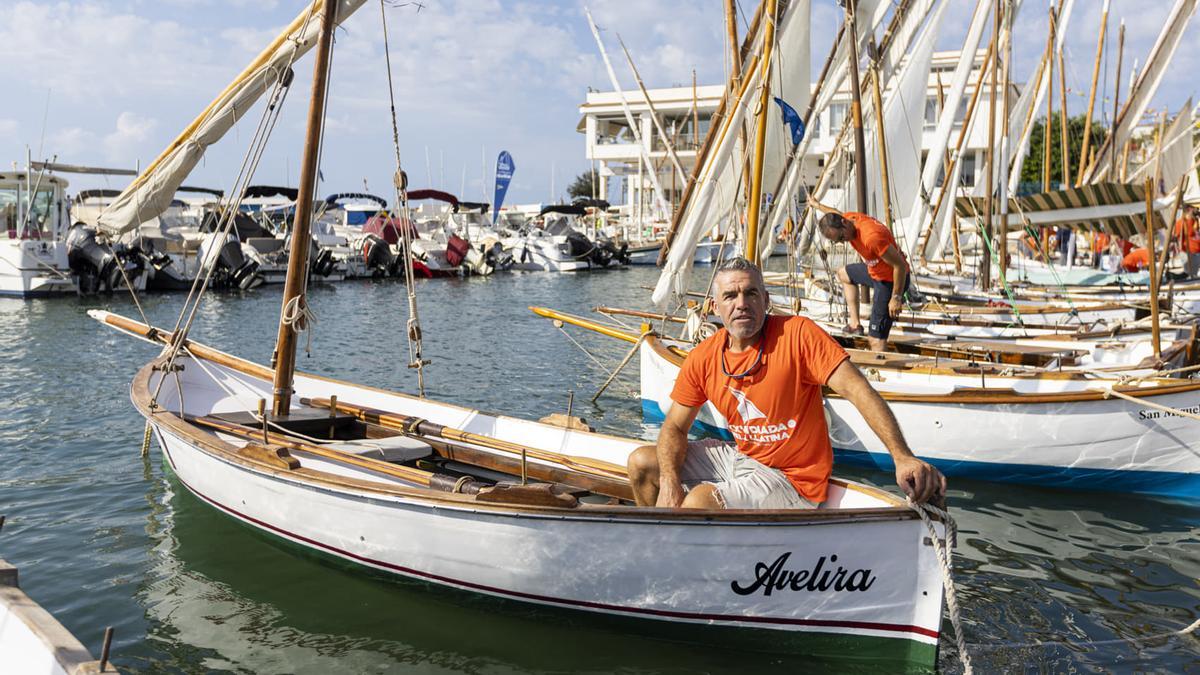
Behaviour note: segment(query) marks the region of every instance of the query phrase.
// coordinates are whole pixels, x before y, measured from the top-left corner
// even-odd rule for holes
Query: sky
[[[307,3],[297,0],[0,0],[0,153],[2,166],[23,165],[27,155],[68,163],[129,168],[149,163]],[[402,160],[412,188],[436,186],[471,200],[490,200],[497,152],[508,149],[517,164],[508,203],[549,202],[564,196],[569,181],[589,168],[577,111],[589,88],[612,90],[579,0],[385,0]],[[379,0],[369,0],[337,32],[319,193],[368,190],[390,199],[395,163]],[[691,84],[693,69],[701,85],[723,83],[727,70],[723,0],[587,0],[624,89],[637,86],[620,56],[617,35],[623,38],[649,88]],[[297,64],[295,83],[257,173],[255,183],[297,185],[312,67],[311,53]],[[1134,62],[1145,60],[1174,3],[1167,0],[1113,0],[1101,92],[1111,96],[1118,20],[1126,22],[1124,90]],[[1069,108],[1074,115],[1085,110],[1099,25],[1101,0],[1077,0],[1066,49]],[[257,108],[208,153],[186,183],[221,188],[230,186],[262,110]],[[1045,46],[1046,0],[1026,0],[1014,28],[1014,79],[1026,79]],[[1194,92],[1199,56],[1184,44],[1152,105],[1177,110]],[[812,0],[812,64],[819,70],[842,18],[836,0]],[[951,2],[937,48],[953,49],[962,42],[975,1],[945,0]],[[129,178],[68,176],[72,190],[87,187],[123,188]],[[741,32],[756,5],[740,0]]]

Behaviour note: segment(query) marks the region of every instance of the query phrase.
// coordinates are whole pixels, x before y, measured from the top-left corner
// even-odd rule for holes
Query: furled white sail
[[[1024,158],[1028,151],[1034,120],[1043,108],[1050,82],[1051,73],[1044,56],[1039,64],[1035,77],[1038,82],[1028,84],[1021,93],[1009,116],[1009,131],[1008,146],[1011,150],[1009,156],[1013,160],[1008,179],[1008,193],[1016,193]],[[1056,34],[1053,49],[1055,54],[1062,49],[1069,34],[1070,20],[1073,12],[1074,0],[1065,0],[1056,23]],[[1002,166],[996,163],[997,181],[1000,179]]]
[[[1115,151],[1119,153],[1131,136],[1154,95],[1181,41],[1187,25],[1197,6],[1197,0],[1177,0],[1152,49],[1130,92],[1130,96],[1120,112],[1116,129],[1111,142],[1105,141],[1097,154],[1095,163],[1085,177],[1085,182],[1097,182],[1108,179],[1112,164],[1110,159]]]
[[[887,142],[890,197],[894,216],[898,222],[910,220],[911,208],[918,195],[921,165],[921,151],[924,128],[924,115],[932,57],[948,2],[943,1],[938,6],[913,48],[909,59],[903,63],[897,74],[896,84],[887,94],[883,103],[884,138]],[[884,210],[880,181],[871,175],[867,181],[874,187],[870,191],[873,214],[882,219]],[[869,133],[866,151],[867,165],[871,170],[881,165],[879,143],[875,133]],[[869,128],[875,129],[874,118]]]
[[[686,292],[695,246],[713,227],[734,222],[739,202],[743,161],[737,130],[754,111],[747,110],[757,102],[761,77],[761,67],[746,75],[748,83],[741,98],[733,102],[725,124],[713,131],[719,135],[713,149],[700,168],[692,198],[684,205],[679,228],[671,245],[663,270],[652,297],[656,304],[663,306],[672,293],[679,296]],[[770,79],[772,96],[778,95],[799,111],[806,109],[810,96],[810,66],[808,57],[810,32],[810,0],[796,0],[788,4],[779,20]],[[777,105],[770,101],[766,111],[768,125],[763,178],[764,189],[769,191],[779,182],[788,149],[792,147],[790,135]],[[755,53],[762,53],[760,44]]]
[[[931,216],[932,204],[930,200],[937,186],[938,175],[942,170],[942,161],[951,137],[958,107],[965,91],[968,80],[973,70],[976,53],[985,27],[990,23],[993,0],[980,0],[977,5],[954,72],[950,89],[944,100],[945,104],[941,110],[922,173],[920,186],[912,207],[908,211],[910,215],[909,230],[921,227]],[[917,231],[905,231],[905,240],[901,245],[909,259],[914,258],[919,237]]]
[[[287,70],[291,64],[316,44],[327,0],[314,0],[313,5],[303,10],[275,40],[251,62],[196,120],[109,205],[98,219],[98,229],[111,236],[117,236],[161,214],[169,205],[176,190],[202,157],[207,148],[221,139],[224,135]],[[337,9],[337,21],[343,21],[362,5],[365,0],[329,0]]]
[[[1170,125],[1166,127],[1159,142],[1160,148],[1156,149],[1154,156],[1137,168],[1130,177],[1129,182],[1139,183],[1148,178],[1156,178],[1156,196],[1165,196],[1174,192],[1181,178],[1192,167],[1192,100],[1188,99]]]

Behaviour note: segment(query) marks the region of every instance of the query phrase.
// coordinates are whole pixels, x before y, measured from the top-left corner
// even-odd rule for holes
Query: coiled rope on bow
[[[952,573],[951,549],[957,538],[957,528],[954,520],[947,511],[927,503],[916,503],[910,497],[907,502],[910,508],[918,513],[928,532],[940,565],[945,593],[946,605],[955,634],[955,641],[965,674],[970,675],[973,671],[964,634],[961,625],[961,620]],[[944,525],[945,534],[944,539],[940,539],[933,523],[933,515],[941,520]]]
[[[307,356],[311,356],[311,348],[314,332],[313,327],[318,321],[317,317],[308,305],[304,295],[300,295],[293,298],[286,303],[281,312],[281,323],[296,333],[303,331],[306,336],[306,343],[305,350]]]

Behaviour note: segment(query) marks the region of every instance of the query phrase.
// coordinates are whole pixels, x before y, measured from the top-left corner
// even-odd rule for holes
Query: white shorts
[[[733,443],[717,439],[689,441],[685,460],[680,470],[680,479],[685,488],[689,490],[703,483],[713,484],[717,491],[717,497],[727,509],[812,509],[818,506],[800,495],[782,472],[767,466],[739,452]]]

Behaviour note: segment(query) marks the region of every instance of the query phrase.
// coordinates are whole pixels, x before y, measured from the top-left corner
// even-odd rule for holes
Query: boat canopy
[[[1041,192],[1026,196],[1009,198],[1009,226],[1021,227],[1026,221],[1031,225],[1046,226],[1064,226],[1081,231],[1097,231],[1109,233],[1128,239],[1136,234],[1144,234],[1146,215],[1145,188],[1143,184],[1098,183],[1056,191]],[[959,217],[974,219],[986,211],[986,197],[959,197],[954,204]],[[1170,200],[1157,200],[1154,205],[1155,227],[1162,227],[1164,222],[1162,210],[1171,208]]]
[[[585,215],[586,211],[584,206],[576,204],[561,204],[557,205],[548,205],[542,208],[538,215],[541,216],[551,213],[557,213],[580,216]]]
[[[415,201],[427,199],[442,201],[457,207],[459,202],[457,197],[449,193],[442,191],[430,189],[421,189],[417,190],[411,190],[407,191],[407,199],[410,201]]]
[[[477,211],[482,214],[487,213],[490,207],[490,204],[481,202],[472,202],[460,201],[455,207],[454,212]]]
[[[266,198],[276,196],[280,196],[294,202],[298,197],[298,189],[294,188],[273,186],[257,185],[247,186],[243,194],[243,199],[256,198]]]
[[[572,201],[572,205],[605,210],[610,209],[610,204],[607,200],[586,198],[578,198]]]
[[[111,199],[120,195],[121,191],[112,189],[87,189],[79,191],[75,198],[75,202],[82,202],[88,199],[96,198]]]
[[[370,201],[375,203],[382,209],[387,209],[388,203],[386,199],[367,193],[361,193],[349,192],[347,193],[337,193],[327,196],[324,201],[328,207],[332,207],[341,201],[347,201],[356,199]]]

